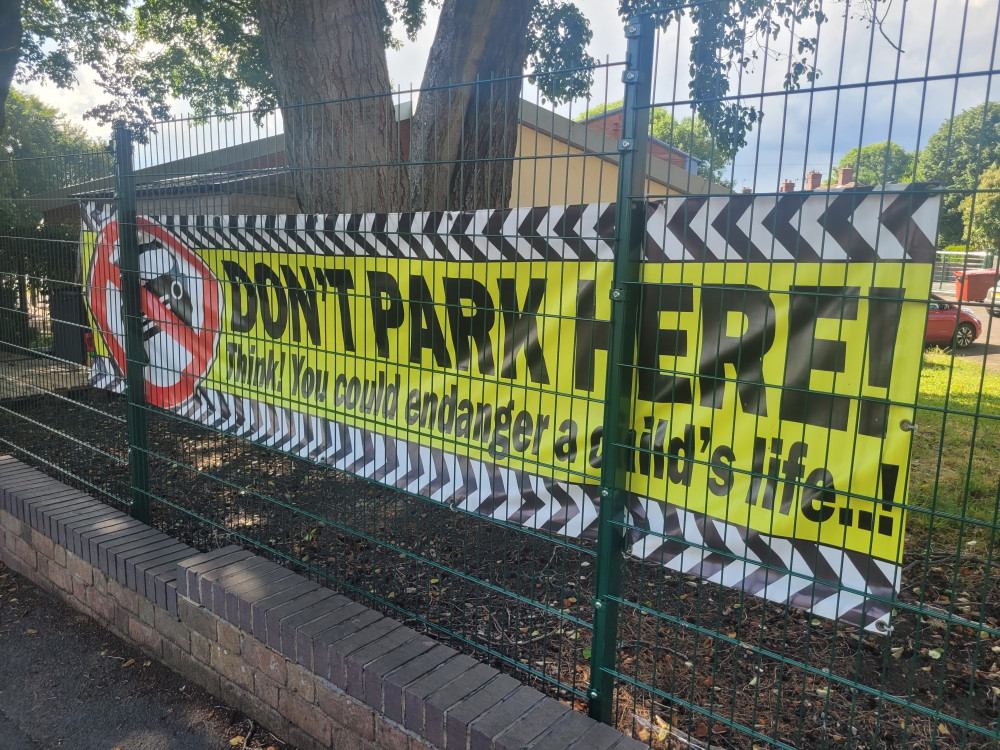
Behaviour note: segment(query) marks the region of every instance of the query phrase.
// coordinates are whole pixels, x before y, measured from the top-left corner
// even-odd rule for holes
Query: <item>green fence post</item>
[[[125,341],[127,412],[127,425],[131,490],[131,512],[134,517],[146,523],[151,521],[149,497],[146,410],[144,372],[147,363],[142,334],[141,299],[135,178],[132,155],[132,136],[124,124],[116,123],[114,129],[115,177],[115,202],[118,227],[119,259],[123,321],[125,328]]]
[[[655,27],[652,18],[644,16],[626,23],[627,51],[626,66],[622,79],[625,84],[622,131],[619,143],[619,169],[615,239],[616,252],[611,297],[610,335],[604,411],[596,587],[590,686],[588,692],[590,717],[609,724],[612,719],[614,679],[610,671],[615,663],[623,555],[626,550],[624,523],[628,495],[627,476],[627,451],[621,448],[630,423],[638,300],[637,287],[645,227],[646,160],[647,156]]]

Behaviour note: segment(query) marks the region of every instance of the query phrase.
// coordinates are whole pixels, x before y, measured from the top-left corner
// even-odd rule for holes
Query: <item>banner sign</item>
[[[596,535],[609,326],[615,205],[597,204],[456,213],[254,216],[151,216],[138,218],[148,402],[196,422],[499,521],[578,538]],[[830,192],[673,198],[649,203],[639,298],[629,481],[632,553],[666,567],[860,626],[884,630],[899,581],[910,434],[905,428],[916,396],[940,199],[926,185]],[[92,375],[96,386],[123,391],[124,347],[116,220],[106,205],[85,204],[82,246],[88,307],[99,344]]]

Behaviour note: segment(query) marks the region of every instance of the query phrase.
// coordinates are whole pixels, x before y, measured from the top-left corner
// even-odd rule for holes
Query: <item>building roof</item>
[[[689,160],[696,165],[700,165],[704,160],[694,156],[655,136],[648,136],[650,142],[657,144],[685,159]],[[599,120],[605,119],[610,115],[620,113],[624,113],[624,106],[619,106],[605,111],[597,115],[581,120],[584,124],[595,122]]]
[[[292,191],[291,181],[287,179],[291,171],[283,162],[285,147],[284,133],[135,170],[137,193],[141,196],[260,191],[266,186],[269,190]],[[521,99],[520,124],[617,166],[619,162],[618,141],[590,128],[583,122],[575,122],[555,112]],[[729,192],[727,189],[651,155],[647,162],[647,178],[679,193]],[[110,176],[53,190],[33,197],[54,209],[83,198],[110,199],[114,194],[114,178]],[[396,106],[397,118],[402,123],[412,116],[412,103],[404,102]],[[270,166],[245,168],[256,162],[269,162]]]

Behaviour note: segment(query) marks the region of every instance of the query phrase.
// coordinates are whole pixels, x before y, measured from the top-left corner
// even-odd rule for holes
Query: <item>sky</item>
[[[818,170],[826,177],[850,148],[891,139],[912,152],[954,114],[988,100],[1000,101],[1000,52],[997,41],[1000,0],[896,0],[876,6],[883,22],[880,30],[857,16],[864,8],[862,3],[828,2],[823,7],[829,21],[781,32],[776,39],[749,45],[758,59],[746,70],[730,75],[731,93],[740,92],[744,103],[758,108],[764,116],[736,157],[727,175],[737,188],[745,186],[760,191],[776,190],[783,179],[792,179],[800,187],[807,171]],[[687,99],[690,26],[685,21],[658,35],[654,79],[654,99],[678,118],[691,114]],[[589,51],[602,62],[624,60],[623,23],[612,0],[575,0],[590,21],[594,36]],[[85,111],[102,100],[102,93],[90,76],[83,74],[77,87],[68,91],[32,84],[27,89],[84,126],[96,137],[106,138],[109,129],[81,117]],[[418,86],[434,35],[437,11],[432,8],[428,21],[415,40],[387,53],[391,80],[404,89]],[[783,86],[790,53],[799,37],[819,39],[814,60],[819,75],[815,83],[788,94]],[[576,116],[589,106],[622,98],[619,67],[598,74],[589,99],[557,108],[563,115]],[[215,147],[212,138],[241,138],[240,133],[198,133],[193,129],[189,137],[205,148]],[[523,97],[536,102],[537,92],[527,85]],[[173,157],[168,144],[161,146],[164,159]],[[174,112],[184,114],[188,109],[179,101]],[[267,133],[281,128],[275,119]]]

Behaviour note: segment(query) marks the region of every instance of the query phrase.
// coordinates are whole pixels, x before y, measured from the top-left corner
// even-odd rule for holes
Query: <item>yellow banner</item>
[[[532,261],[485,263],[361,256],[315,255],[190,247],[179,272],[166,257],[147,261],[141,270],[145,286],[163,307],[149,316],[162,331],[147,340],[148,380],[168,389],[183,368],[202,361],[203,372],[188,373],[202,387],[302,413],[317,415],[474,460],[571,483],[599,482],[612,262]],[[926,263],[714,263],[645,263],[639,290],[638,359],[633,379],[632,466],[628,488],[636,494],[772,536],[803,539],[898,562],[902,551],[902,508],[911,434],[899,425],[912,417],[931,268]],[[98,234],[83,234],[84,266],[91,270],[88,297],[98,336],[98,356],[112,358],[115,324],[97,319],[102,290],[114,292],[114,281],[94,271]],[[144,247],[167,244],[150,223]],[[211,345],[210,356],[190,352]],[[161,406],[176,406],[160,395]]]

